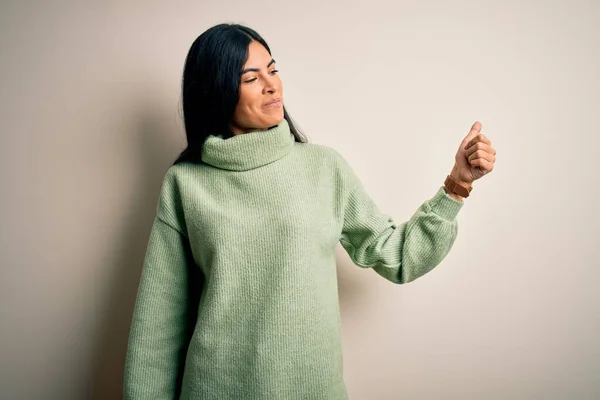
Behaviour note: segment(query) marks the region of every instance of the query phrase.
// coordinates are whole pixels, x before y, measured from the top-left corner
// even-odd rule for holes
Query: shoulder
[[[348,168],[349,165],[346,159],[339,151],[334,148],[327,145],[322,144],[310,143],[302,143],[297,146],[304,153],[320,160],[323,162],[328,163],[337,168]]]
[[[187,163],[181,163],[169,167],[164,176],[161,185],[159,197],[156,209],[156,216],[183,233],[186,233],[183,199],[183,194],[187,187],[191,182],[195,172],[199,166]]]
[[[334,148],[327,145],[311,143],[304,143],[300,145],[301,151],[304,151],[312,160],[317,160],[320,167],[325,168],[333,175],[336,183],[348,188],[353,188],[359,181],[358,177],[351,166],[347,158],[341,152]]]
[[[189,166],[183,163],[170,166],[164,175],[161,186],[159,202],[165,203],[169,205],[173,202],[177,200],[181,193],[182,186],[185,182],[186,178],[189,174]]]

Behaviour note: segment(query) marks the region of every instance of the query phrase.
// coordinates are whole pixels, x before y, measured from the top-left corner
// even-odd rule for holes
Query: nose
[[[275,76],[270,76],[265,80],[265,84],[263,90],[264,93],[272,94],[277,92],[280,90],[280,86],[278,78]]]

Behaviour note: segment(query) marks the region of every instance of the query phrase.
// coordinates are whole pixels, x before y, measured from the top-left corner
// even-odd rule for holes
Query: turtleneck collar
[[[202,161],[215,167],[228,170],[241,171],[253,169],[273,162],[281,158],[290,152],[294,144],[295,138],[290,130],[288,122],[284,119],[276,126],[266,130],[249,132],[226,139],[220,134],[215,134],[208,136],[202,148]]]

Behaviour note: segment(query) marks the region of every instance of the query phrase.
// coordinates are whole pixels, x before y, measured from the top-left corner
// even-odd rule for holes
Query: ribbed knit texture
[[[451,249],[457,234],[457,215],[463,205],[446,194],[442,185],[431,198],[423,202],[408,221],[398,223],[380,211],[344,158],[334,149],[321,145],[295,142],[287,121],[274,128],[224,139],[213,135],[205,142],[202,155],[205,165],[179,164],[171,167],[165,176],[147,249],[130,332],[125,371],[125,399],[203,399],[344,400],[348,398],[343,379],[338,292],[336,274],[335,247],[340,242],[356,265],[371,269],[389,281],[400,284],[416,280],[437,266]]]

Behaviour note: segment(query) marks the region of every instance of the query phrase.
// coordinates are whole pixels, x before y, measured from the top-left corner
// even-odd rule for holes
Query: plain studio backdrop
[[[284,85],[285,101],[289,111],[312,142],[332,146],[347,158],[382,211],[405,222],[422,202],[434,194],[452,168],[455,152],[474,121],[479,120],[498,153],[495,171],[478,181],[459,215],[459,235],[450,253],[434,271],[407,285],[394,285],[371,271],[355,267],[339,244],[338,267],[342,312],[345,379],[352,400],[433,399],[591,399],[600,397],[600,260],[599,175],[600,5],[594,1],[316,1],[43,2],[3,1],[0,10],[0,168],[1,184],[0,265],[0,399],[120,399],[127,336],[142,264],[162,178],[186,142],[180,114],[180,84],[184,60],[191,43],[202,31],[219,22],[238,22],[256,29],[271,45]]]

